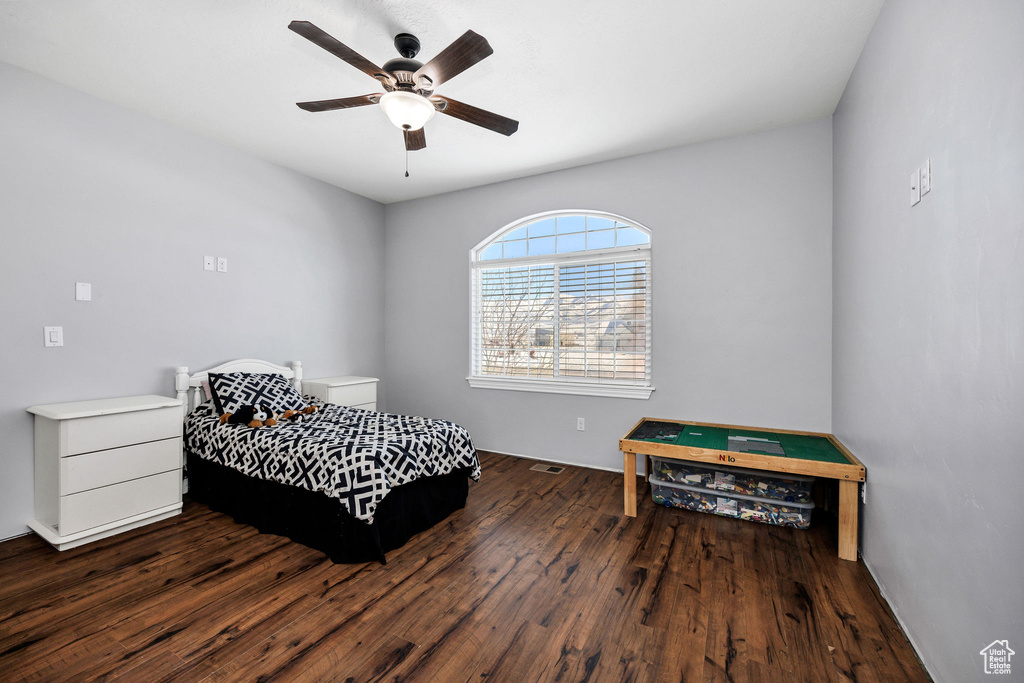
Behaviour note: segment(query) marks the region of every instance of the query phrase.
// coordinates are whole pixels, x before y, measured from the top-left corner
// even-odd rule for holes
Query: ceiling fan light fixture
[[[389,92],[296,103],[299,108],[309,112],[323,112],[379,104],[393,124],[402,130],[407,152],[421,150],[427,147],[422,127],[438,110],[446,115],[509,137],[518,130],[518,121],[445,97],[433,95],[434,86],[443,84],[493,53],[486,39],[470,29],[425,64],[414,59],[419,49],[419,41],[410,34],[399,34],[395,39],[395,45],[402,57],[389,60],[382,69],[308,21],[291,21],[288,28],[374,79]]]
[[[434,105],[426,98],[416,93],[395,90],[381,96],[379,104],[392,123],[397,127],[403,130],[413,131],[421,129],[425,123],[431,119],[435,112]]]

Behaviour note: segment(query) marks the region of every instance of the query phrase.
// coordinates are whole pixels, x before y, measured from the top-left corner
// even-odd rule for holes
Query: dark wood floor
[[[181,516],[60,554],[32,535],[0,544],[0,680],[254,680],[452,681],[928,681],[863,565],[837,559],[835,530],[825,522],[803,532],[655,507],[648,498],[635,519],[622,516],[621,475],[573,467],[558,475],[529,471],[530,461],[483,453],[484,478],[471,487],[468,507],[388,556],[388,564],[334,565],[319,553],[276,536],[262,535],[198,504],[188,502]]]

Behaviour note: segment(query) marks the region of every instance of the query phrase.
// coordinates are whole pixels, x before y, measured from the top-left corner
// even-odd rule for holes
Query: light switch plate
[[[47,347],[56,347],[63,346],[63,336],[62,327],[58,326],[54,327],[44,327],[44,345]]]
[[[217,257],[217,271],[222,273],[227,272],[228,268],[228,263],[226,257]]]
[[[920,193],[922,197],[930,192],[931,186],[931,175],[930,160],[928,158],[920,168]]]
[[[910,177],[911,193],[911,206],[918,204],[921,200],[921,192],[920,183],[921,177],[920,168],[914,170]]]
[[[215,257],[207,254],[204,258],[204,271],[214,271],[216,266],[215,265]]]
[[[91,301],[91,283],[76,282],[76,301]]]

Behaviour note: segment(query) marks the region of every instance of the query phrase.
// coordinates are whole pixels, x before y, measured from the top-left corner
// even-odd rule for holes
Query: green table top
[[[628,438],[655,443],[737,452],[741,450],[747,452],[806,460],[843,464],[853,464],[827,438],[820,436],[779,433],[757,430],[734,429],[652,421],[642,423]]]

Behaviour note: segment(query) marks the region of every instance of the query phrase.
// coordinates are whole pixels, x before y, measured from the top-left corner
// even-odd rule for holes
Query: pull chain
[[[409,177],[408,163],[409,157],[409,152],[407,148],[406,150],[406,164],[405,177]]]

